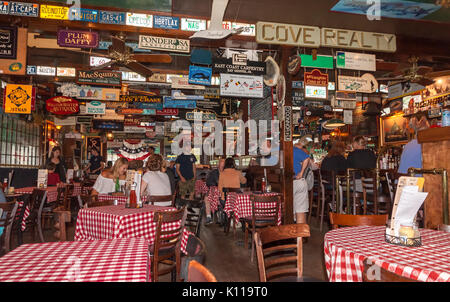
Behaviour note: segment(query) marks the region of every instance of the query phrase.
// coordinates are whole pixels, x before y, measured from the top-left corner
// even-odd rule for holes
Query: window
[[[42,127],[39,125],[31,124],[12,115],[0,114],[0,166],[37,167],[41,165],[41,153],[40,138]]]

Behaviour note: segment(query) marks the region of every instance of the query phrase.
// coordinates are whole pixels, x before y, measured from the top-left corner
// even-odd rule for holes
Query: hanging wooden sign
[[[33,89],[32,85],[24,85],[8,84],[5,89],[4,96],[4,109],[5,113],[30,114],[32,109],[33,95]]]
[[[79,70],[77,76],[77,84],[93,84],[98,85],[117,86],[121,86],[122,72],[104,71],[89,70],[87,71]]]
[[[97,48],[99,44],[99,36],[97,32],[86,31],[74,30],[68,30],[62,29],[58,30],[57,37],[57,41],[58,45],[63,47],[80,48]]]
[[[79,112],[79,105],[78,101],[69,97],[62,96],[59,96],[48,99],[46,102],[46,107],[47,111],[56,115],[66,115],[75,114]]]
[[[121,95],[120,97],[120,101],[123,102],[130,102],[149,103],[162,103],[162,97],[156,96],[135,95]]]

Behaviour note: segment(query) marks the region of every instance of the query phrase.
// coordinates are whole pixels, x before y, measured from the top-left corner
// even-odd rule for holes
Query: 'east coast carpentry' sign
[[[93,84],[100,85],[117,86],[121,86],[122,75],[120,72],[104,71],[85,71],[79,70],[77,76],[77,84]]]
[[[99,44],[98,32],[83,31],[73,30],[65,30],[63,29],[58,31],[57,40],[58,45],[63,47],[84,48],[97,48]]]
[[[178,52],[189,53],[190,51],[190,41],[185,39],[168,38],[162,37],[151,36],[139,35],[139,49],[152,49],[166,51]]]
[[[264,22],[257,22],[256,27],[256,42],[263,44],[276,44],[318,48],[319,47],[345,48],[385,52],[396,52],[396,36],[391,34],[368,32],[342,29],[322,28],[310,26]]]

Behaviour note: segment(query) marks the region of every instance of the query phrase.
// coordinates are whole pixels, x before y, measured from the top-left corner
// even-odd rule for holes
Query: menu
[[[40,169],[38,170],[38,174],[37,187],[40,188],[47,188],[48,172],[48,170],[46,169]]]

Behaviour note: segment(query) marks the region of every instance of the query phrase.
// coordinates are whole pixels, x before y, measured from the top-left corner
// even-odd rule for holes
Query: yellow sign
[[[40,12],[40,17],[42,18],[51,19],[68,20],[69,18],[68,17],[69,9],[70,8],[61,6],[45,5],[41,5]]]
[[[32,89],[33,89],[32,85],[25,85],[7,84],[5,91],[5,113],[27,114],[31,114],[32,100]]]

